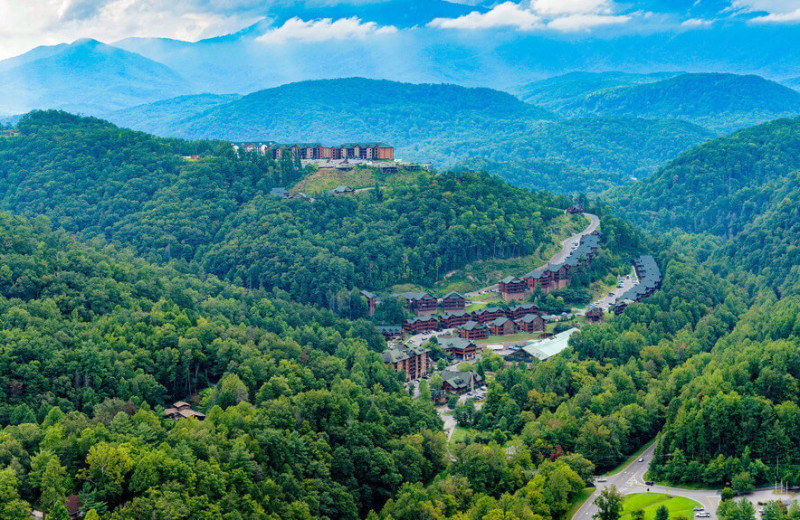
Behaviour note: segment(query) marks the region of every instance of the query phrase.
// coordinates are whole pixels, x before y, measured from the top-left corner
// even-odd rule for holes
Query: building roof
[[[471,341],[461,338],[438,338],[439,344],[443,349],[465,350],[471,347],[476,347],[476,345]]]
[[[543,361],[567,349],[569,338],[580,329],[575,328],[571,328],[552,337],[544,340],[529,342],[520,349],[534,357]]]
[[[429,352],[430,350],[416,347],[402,346],[397,346],[387,349],[381,353],[383,359],[385,363],[394,363],[406,360],[419,355]]]
[[[444,296],[443,299],[465,299],[465,297],[459,293],[453,291]]]
[[[487,325],[492,325],[500,327],[511,321],[506,317],[499,317],[489,322]]]
[[[531,323],[536,320],[544,320],[541,316],[537,314],[529,313],[520,318],[514,321],[517,321],[515,322]]]
[[[376,298],[376,295],[368,291],[364,290],[363,290],[359,293],[363,296],[368,299],[372,299]]]
[[[445,320],[451,317],[460,317],[469,315],[470,314],[464,311],[454,311],[449,313],[448,313],[441,316],[441,319],[445,319]]]
[[[421,292],[406,292],[398,294],[406,299],[406,300],[413,301],[425,299],[429,299],[433,298],[429,293]]]
[[[483,329],[487,327],[483,324],[479,322],[473,321],[469,321],[461,327],[462,329],[467,330]]]
[[[513,276],[508,276],[500,280],[500,283],[508,284],[513,283],[521,283],[524,281],[520,279]]]
[[[448,383],[452,387],[456,389],[468,388],[473,382],[477,384],[481,379],[479,375],[474,371],[464,372],[446,370],[440,373],[440,375],[444,381]]]
[[[275,196],[281,197],[285,198],[289,196],[289,193],[287,189],[282,187],[277,187],[279,188],[274,188],[270,190],[270,195]]]
[[[377,326],[378,331],[382,333],[393,334],[398,334],[402,333],[402,328],[399,326]]]

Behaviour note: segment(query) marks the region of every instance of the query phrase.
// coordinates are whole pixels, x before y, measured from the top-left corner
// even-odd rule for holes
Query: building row
[[[246,142],[233,144],[234,151],[238,154],[240,150],[250,153],[255,153],[277,160],[288,154],[301,160],[345,160],[349,159],[360,160],[394,160],[394,148],[384,143],[376,142],[348,143],[335,146],[328,146],[318,143],[304,143],[282,144],[274,142]]]
[[[462,311],[466,308],[466,297],[456,292],[451,292],[445,296],[440,300],[428,293],[422,292],[407,292],[391,296],[404,298],[408,311],[418,316],[431,316],[437,314],[439,306],[446,313]]]
[[[404,371],[407,380],[416,380],[425,376],[430,372],[432,365],[429,355],[429,350],[419,347],[414,347],[403,345],[395,345],[382,352],[382,357],[385,364],[388,368],[392,368],[396,372]]]
[[[403,332],[414,334],[425,333],[437,330],[463,327],[470,322],[477,322],[483,324],[487,324],[503,318],[516,322],[522,320],[533,320],[528,316],[539,316],[540,310],[536,304],[522,304],[506,309],[495,307],[490,307],[470,312],[462,310],[453,310],[440,316],[426,315],[413,318],[405,321],[402,327]]]
[[[612,307],[616,315],[622,313],[629,304],[639,301],[653,294],[661,286],[662,276],[659,268],[654,258],[650,255],[643,255],[633,259],[633,265],[637,275],[639,282],[620,296]]]
[[[520,278],[511,276],[502,279],[499,283],[499,291],[505,301],[518,301],[530,296],[538,288],[544,293],[565,288],[569,283],[573,272],[580,264],[589,262],[593,259],[600,244],[600,235],[596,232],[581,237],[579,244],[569,254],[563,262],[551,264],[535,270]]]

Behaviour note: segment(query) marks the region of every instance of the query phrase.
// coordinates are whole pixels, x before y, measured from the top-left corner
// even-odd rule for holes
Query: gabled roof
[[[512,321],[505,317],[499,317],[489,322],[488,325],[501,326],[505,325],[506,323]]]
[[[474,343],[468,340],[461,338],[439,338],[439,345],[444,349],[466,350],[471,347],[477,347]]]
[[[508,284],[513,283],[521,283],[524,281],[520,279],[513,276],[508,276],[500,280],[500,283]]]
[[[364,290],[363,290],[359,292],[361,293],[360,294],[368,299],[371,299],[376,298],[376,295],[368,291]]]
[[[449,299],[453,298],[460,299],[464,299],[465,297],[459,293],[453,291],[444,296],[443,299]]]
[[[440,373],[442,379],[452,387],[458,389],[469,387],[473,382],[477,383],[481,380],[480,376],[474,371],[466,372],[461,372],[446,370]]]
[[[487,327],[483,324],[479,322],[473,321],[469,321],[461,327],[462,329],[467,330],[483,329]]]
[[[531,323],[535,321],[540,319],[543,320],[538,314],[534,314],[530,313],[532,314],[527,314],[520,318],[514,321],[518,322],[527,323]]]
[[[440,318],[445,320],[451,317],[460,317],[465,316],[470,314],[464,311],[453,311],[453,312],[445,314]]]
[[[422,292],[406,292],[404,293],[400,293],[400,296],[404,297],[407,300],[411,301],[418,300],[434,298],[428,293]]]
[[[378,331],[382,333],[393,334],[399,334],[402,332],[402,328],[399,326],[377,326]]]

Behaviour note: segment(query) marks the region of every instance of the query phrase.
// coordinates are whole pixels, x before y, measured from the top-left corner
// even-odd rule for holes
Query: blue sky
[[[800,27],[800,0],[518,0],[450,0],[466,7],[461,15],[438,17],[433,14],[413,28],[391,23],[395,0],[308,0],[304,2],[279,0],[0,0],[0,59],[19,54],[39,45],[51,45],[88,37],[110,42],[132,37],[160,37],[192,41],[236,32],[263,19],[276,9],[297,14],[297,18],[283,19],[272,25],[264,24],[262,33],[255,36],[263,45],[280,45],[296,41],[356,40],[379,39],[406,31],[414,31],[414,37],[424,38],[426,32],[451,34],[456,38],[468,39],[480,33],[500,31],[505,38],[535,34],[574,38],[593,36],[612,38],[619,35],[663,33],[683,31],[715,31],[730,25],[755,26],[775,25]],[[360,5],[365,12],[376,5],[386,10],[378,23],[358,14]],[[351,6],[346,17],[338,17],[342,7]],[[424,6],[427,0],[404,0]]]

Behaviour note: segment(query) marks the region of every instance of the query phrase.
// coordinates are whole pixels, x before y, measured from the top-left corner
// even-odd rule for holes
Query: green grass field
[[[619,520],[631,520],[632,516],[632,512],[640,509],[644,511],[645,515],[645,520],[654,520],[657,509],[661,506],[666,506],[669,511],[670,519],[674,519],[681,515],[689,519],[695,518],[693,508],[700,505],[700,504],[690,499],[681,497],[676,497],[660,493],[640,493],[628,495],[624,497],[622,514]]]
[[[450,440],[450,447],[453,448],[457,442],[460,442],[466,439],[469,430],[460,426],[456,426],[456,427]]]

